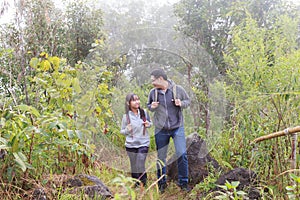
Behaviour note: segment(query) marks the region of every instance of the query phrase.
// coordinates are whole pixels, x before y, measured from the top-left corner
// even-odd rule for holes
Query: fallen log
[[[266,140],[271,139],[276,137],[280,137],[286,135],[293,134],[299,132],[300,132],[300,126],[296,126],[296,127],[284,129],[284,130],[273,133],[263,136],[257,138],[252,141],[252,143],[256,143]]]

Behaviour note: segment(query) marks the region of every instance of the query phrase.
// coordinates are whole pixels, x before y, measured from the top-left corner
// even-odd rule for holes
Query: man
[[[190,104],[190,98],[182,86],[176,85],[172,80],[168,80],[166,73],[163,69],[156,69],[151,72],[151,80],[154,87],[150,92],[148,98],[147,106],[150,111],[154,112],[153,121],[155,128],[155,139],[158,159],[157,166],[157,175],[159,180],[158,183],[160,192],[164,192],[167,186],[166,177],[166,160],[169,142],[171,137],[174,143],[176,154],[178,169],[178,184],[182,190],[189,192],[190,190],[188,183],[188,161],[186,153],[186,143],[184,129],[184,121],[182,111],[183,108],[187,108]]]

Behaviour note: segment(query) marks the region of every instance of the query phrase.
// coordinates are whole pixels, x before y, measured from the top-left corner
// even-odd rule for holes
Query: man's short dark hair
[[[156,78],[163,77],[164,80],[167,80],[167,76],[164,70],[160,68],[156,69],[154,69],[151,73],[150,75],[154,76]]]

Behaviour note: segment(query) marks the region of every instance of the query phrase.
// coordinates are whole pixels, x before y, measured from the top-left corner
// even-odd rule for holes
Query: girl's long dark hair
[[[132,93],[130,93],[126,95],[125,102],[125,112],[127,115],[130,109],[131,111],[130,104],[130,103],[133,99],[134,101],[134,96],[136,96],[136,94]]]
[[[130,106],[130,102],[135,99],[134,98],[135,96],[139,96],[133,93],[130,93],[126,95],[125,102],[125,113],[128,114],[129,110],[131,110]],[[139,108],[141,119],[143,119],[143,121],[146,121],[145,113],[144,109],[143,109],[139,107]]]

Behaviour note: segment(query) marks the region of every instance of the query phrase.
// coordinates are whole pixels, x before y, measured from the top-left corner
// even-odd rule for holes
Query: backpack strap
[[[141,108],[139,108],[140,112],[140,117],[145,123],[146,121],[145,110]],[[143,134],[144,136],[146,132],[146,128],[144,123]]]
[[[130,124],[130,120],[129,115],[127,112],[126,115],[127,124]]]
[[[177,88],[176,84],[174,84],[172,89],[174,101],[175,101],[175,100],[177,97]],[[158,91],[155,87],[154,92],[154,100],[152,101],[157,102],[158,100]]]
[[[158,91],[155,87],[154,92],[154,102],[157,102],[158,98]]]
[[[130,124],[130,120],[129,113],[126,113],[126,116],[127,124]],[[132,130],[129,132],[132,134]],[[133,137],[134,136],[132,136],[132,137]]]
[[[173,86],[172,92],[173,90],[173,94],[174,102],[176,98],[177,100],[177,88],[175,83]]]

